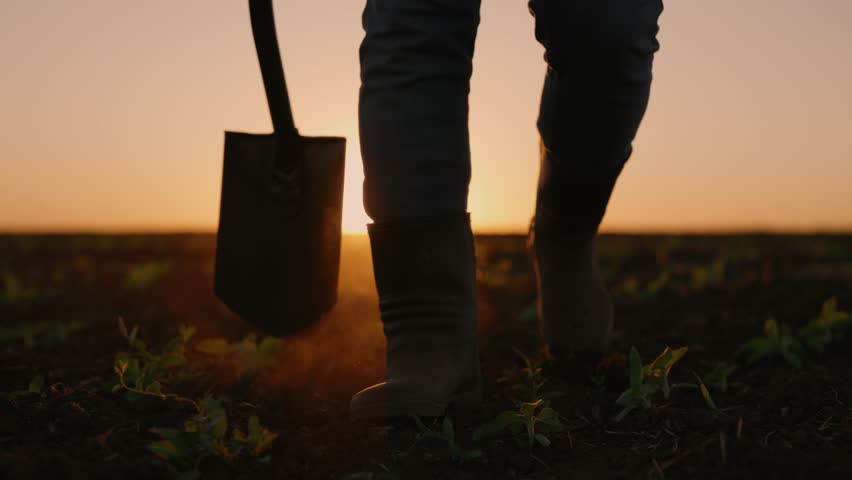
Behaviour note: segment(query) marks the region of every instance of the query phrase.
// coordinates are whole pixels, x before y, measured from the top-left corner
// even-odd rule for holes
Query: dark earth
[[[835,296],[839,310],[852,310],[852,236],[832,235],[810,236],[752,235],[708,236],[603,235],[600,244],[601,263],[616,304],[617,323],[612,354],[587,366],[568,360],[554,362],[538,338],[534,309],[535,286],[523,236],[478,236],[477,242],[484,404],[480,412],[450,412],[460,452],[481,451],[457,460],[445,441],[428,438],[409,418],[386,424],[352,424],[346,412],[351,394],[379,377],[383,364],[383,346],[365,238],[345,237],[339,306],[309,333],[283,340],[270,357],[251,366],[199,351],[201,340],[221,337],[236,345],[253,330],[219,303],[212,292],[214,235],[0,236],[0,478],[95,479],[207,478],[362,479],[498,479],[607,478],[729,479],[852,478],[852,334],[833,339],[822,353],[805,348],[798,369],[778,355],[749,364],[736,350],[749,339],[762,336],[767,318],[794,332],[819,315],[825,301]],[[250,416],[278,436],[268,449],[227,458],[202,448],[178,459],[154,454],[148,446],[162,438],[150,428],[179,428],[196,413],[190,402],[117,390],[116,354],[132,350],[117,325],[119,316],[153,352],[177,336],[180,324],[197,327],[185,348],[186,363],[162,378],[162,392],[191,399],[218,398],[226,410],[229,428],[245,429]],[[687,355],[671,369],[671,383],[695,383],[693,372],[705,378],[720,362],[737,363],[726,388],[709,385],[717,410],[710,408],[696,388],[680,388],[615,422],[616,400],[626,387],[626,357],[633,345],[648,364],[666,347],[689,347]],[[516,350],[543,367],[544,385],[540,394],[559,415],[563,430],[546,434],[550,446],[519,444],[509,431],[474,443],[471,431],[503,411],[513,409],[523,360]],[[442,420],[422,419],[439,431]]]

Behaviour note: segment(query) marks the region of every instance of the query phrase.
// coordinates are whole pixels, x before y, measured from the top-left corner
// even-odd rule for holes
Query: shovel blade
[[[235,313],[264,332],[274,335],[293,334],[312,325],[336,304],[340,253],[345,147],[345,137],[302,137],[304,148],[297,162],[297,192],[275,185],[276,144],[274,136],[226,132],[219,225],[217,238],[214,292]]]

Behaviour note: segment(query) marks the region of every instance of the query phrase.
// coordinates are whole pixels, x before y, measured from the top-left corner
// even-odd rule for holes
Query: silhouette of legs
[[[356,394],[350,407],[353,419],[402,415],[439,415],[449,404],[474,405],[479,395],[473,243],[466,211],[470,169],[468,98],[474,43],[479,21],[480,0],[367,0],[363,18],[366,34],[360,50],[362,74],[359,113],[361,144],[365,175],[364,200],[367,213],[374,221],[369,230],[382,318],[388,343],[387,371],[381,382]],[[536,17],[536,37],[545,47],[548,66],[538,122],[541,139],[541,166],[532,245],[538,276],[543,334],[550,344],[572,351],[605,349],[612,323],[612,308],[594,259],[594,238],[616,179],[631,152],[631,144],[647,105],[661,0],[531,0],[530,9]]]
[[[647,106],[651,84],[653,55],[660,48],[656,38],[659,17],[663,8],[661,0],[530,0],[529,5],[536,22],[536,37],[545,48],[548,67],[543,89],[538,126],[541,138],[539,179],[536,207],[530,238],[537,279],[540,326],[543,336],[554,354],[606,351],[614,322],[612,303],[597,265],[595,246],[596,234],[617,178],[632,152],[631,145]]]
[[[364,194],[366,211],[374,221],[369,230],[381,314],[388,347],[385,375],[378,383],[357,393],[349,406],[352,420],[410,415],[438,416],[450,406],[471,408],[479,403],[480,389],[473,238],[466,212],[470,165],[468,130],[468,97],[474,41],[479,20],[479,0],[368,0],[363,17],[366,35],[361,47],[362,83],[360,95],[360,130],[365,173]]]
[[[362,84],[360,92],[360,136],[365,175],[364,201],[367,214],[377,222],[400,218],[465,213],[467,206],[468,185],[470,178],[470,155],[468,125],[468,97],[475,37],[479,21],[480,0],[368,0],[363,15],[363,23],[366,33],[360,51]]]
[[[538,125],[542,152],[537,217],[540,222],[554,216],[562,229],[585,232],[596,230],[603,216],[615,181],[632,151],[631,145],[647,106],[652,78],[652,59],[659,46],[656,37],[662,0],[530,0],[529,7],[535,18],[536,37],[546,50],[545,56],[548,66],[543,89]]]

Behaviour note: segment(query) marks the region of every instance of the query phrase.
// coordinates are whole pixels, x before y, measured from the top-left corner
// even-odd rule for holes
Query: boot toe
[[[350,419],[354,421],[381,418],[389,418],[409,416],[434,417],[443,415],[447,408],[449,395],[441,395],[436,392],[428,392],[421,388],[414,388],[410,383],[401,381],[385,381],[362,390],[354,395],[350,403]]]

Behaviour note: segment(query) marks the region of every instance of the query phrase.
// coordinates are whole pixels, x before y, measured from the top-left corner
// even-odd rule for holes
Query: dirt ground
[[[551,362],[539,339],[533,306],[535,287],[522,236],[478,236],[477,241],[481,343],[485,401],[480,413],[452,412],[453,442],[432,438],[407,418],[391,424],[352,424],[347,415],[349,396],[381,376],[384,348],[366,238],[345,237],[339,303],[330,315],[305,334],[268,343],[222,306],[212,293],[214,237],[209,235],[56,236],[0,236],[0,478],[102,478],[471,479],[636,478],[701,479],[852,478],[852,334],[832,337],[821,353],[806,346],[794,352],[799,368],[778,354],[750,363],[737,350],[746,340],[763,336],[769,318],[793,339],[833,296],[840,310],[852,311],[852,236],[672,236],[604,235],[600,242],[601,263],[615,301],[617,322],[612,355],[587,370]],[[229,442],[234,428],[251,432],[250,417],[278,436],[269,444],[229,456],[216,443],[160,452],[150,446],[164,438],[151,428],[180,429],[199,411],[190,402],[215,397],[226,411],[228,427],[217,441]],[[519,352],[542,367],[540,397],[558,414],[561,431],[544,432],[548,444],[529,447],[524,433],[505,432],[474,442],[472,431],[504,411],[517,409],[524,364]],[[150,395],[118,387],[117,359],[136,348],[119,332],[118,317],[154,352],[179,335],[179,325],[191,325],[197,330],[180,351],[181,365],[165,367]],[[693,384],[654,397],[616,422],[619,396],[626,387],[628,350],[634,346],[647,365],[666,347],[689,347],[685,357],[670,370],[671,384]],[[726,384],[709,380],[719,363],[737,364]],[[706,385],[716,408],[711,408],[696,387],[696,374]],[[429,428],[441,432],[441,420],[422,419]],[[203,438],[194,430],[184,438]]]

